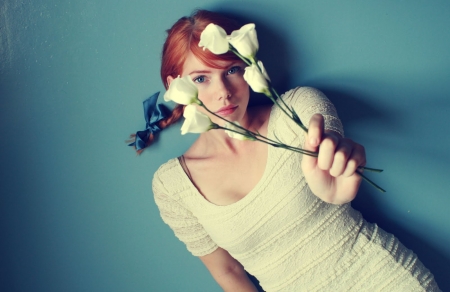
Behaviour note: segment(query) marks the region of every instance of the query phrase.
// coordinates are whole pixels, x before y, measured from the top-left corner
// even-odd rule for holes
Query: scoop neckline
[[[174,158],[174,159],[179,171],[182,173],[183,180],[186,180],[189,188],[193,190],[196,196],[196,198],[206,206],[218,208],[230,208],[239,206],[243,204],[252,199],[255,195],[263,182],[264,182],[269,171],[269,165],[271,162],[271,151],[275,150],[268,144],[267,158],[265,168],[263,173],[259,181],[255,185],[244,197],[237,201],[227,205],[218,205],[211,202],[204,197],[188,176],[184,170],[180,162],[178,157]],[[269,120],[268,124],[267,135],[268,138],[273,139],[271,130],[273,126],[272,116],[273,116],[276,107],[272,106],[269,116]],[[259,141],[253,141],[257,143]]]

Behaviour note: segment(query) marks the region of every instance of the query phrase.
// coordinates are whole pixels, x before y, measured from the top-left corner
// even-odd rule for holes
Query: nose
[[[217,99],[219,100],[224,99],[228,99],[231,95],[231,87],[229,83],[226,78],[222,77],[217,81],[216,88]]]

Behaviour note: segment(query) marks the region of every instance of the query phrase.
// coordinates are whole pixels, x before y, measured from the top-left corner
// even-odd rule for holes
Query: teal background
[[[160,164],[182,153],[194,139],[194,135],[181,136],[177,125],[163,132],[155,145],[138,157],[124,142],[130,133],[143,129],[142,101],[156,91],[164,90],[159,78],[160,52],[167,28],[180,17],[198,7],[225,12],[247,22],[256,22],[261,44],[260,55],[279,91],[301,85],[313,86],[323,90],[336,105],[346,128],[346,134],[366,146],[369,166],[383,168],[386,172],[369,176],[386,189],[387,193],[380,193],[364,184],[354,204],[368,220],[397,235],[406,246],[413,249],[431,270],[444,291],[450,291],[450,211],[449,180],[450,38],[450,2],[437,0],[319,1],[304,0],[286,1],[212,1],[204,0],[182,1],[110,1],[90,0],[64,1],[36,0],[32,1],[4,0],[0,3],[0,162],[0,291],[221,291],[199,260],[191,256],[162,221],[152,197],[151,177]]]

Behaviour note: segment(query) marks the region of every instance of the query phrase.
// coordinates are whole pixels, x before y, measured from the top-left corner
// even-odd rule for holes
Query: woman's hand
[[[355,172],[359,166],[364,166],[366,162],[365,150],[363,146],[354,142],[349,139],[341,137],[338,133],[331,131],[324,132],[324,121],[323,116],[319,114],[315,114],[311,119],[303,148],[307,150],[319,152],[318,157],[304,155],[302,159],[302,168],[308,184],[313,193],[324,201],[335,204],[341,204],[349,202],[355,198],[361,182],[361,176]]]

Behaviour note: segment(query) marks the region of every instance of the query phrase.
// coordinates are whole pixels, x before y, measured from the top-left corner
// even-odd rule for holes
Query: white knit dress
[[[306,182],[300,166],[302,155],[291,151],[269,147],[267,163],[263,176],[251,192],[239,201],[226,206],[213,205],[201,195],[185,173],[177,158],[171,159],[160,167],[153,177],[153,193],[162,218],[172,229],[177,237],[186,244],[188,250],[195,256],[207,255],[219,247],[226,250],[243,265],[246,270],[257,278],[265,291],[439,291],[432,274],[424,267],[413,252],[407,249],[392,235],[365,221],[359,212],[353,209],[350,204],[334,205],[323,202],[311,192]],[[342,126],[336,114],[334,107],[320,91],[302,86],[288,92],[282,98],[295,108],[303,123],[307,124],[314,113],[324,114],[326,128],[342,133]],[[268,137],[277,138],[288,144],[302,146],[304,134],[301,129],[286,117],[277,107],[273,107],[268,127]]]

